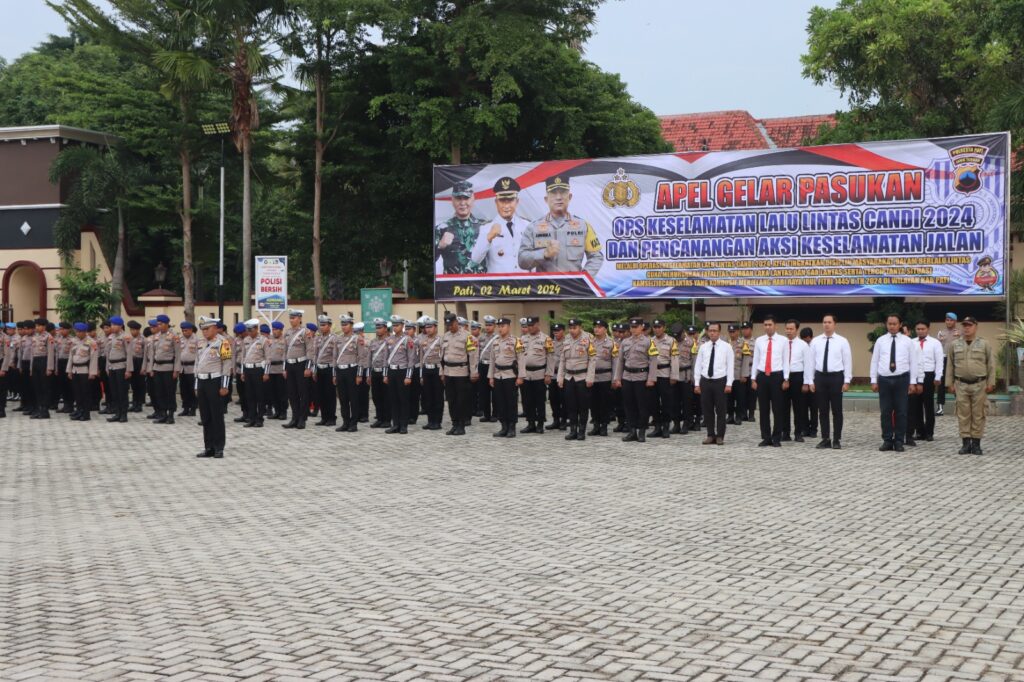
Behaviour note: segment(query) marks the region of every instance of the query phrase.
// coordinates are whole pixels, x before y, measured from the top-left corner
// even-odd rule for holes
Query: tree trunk
[[[182,240],[183,258],[182,263],[184,316],[187,321],[194,322],[194,273],[192,251],[191,179],[191,161],[190,154],[187,148],[181,148],[180,155],[182,174],[182,208],[181,212],[182,226]]]
[[[323,297],[321,277],[321,240],[320,236],[322,191],[322,175],[323,159],[325,151],[324,128],[324,118],[326,106],[326,91],[324,79],[318,76],[315,82],[316,108],[315,166],[314,177],[313,217],[312,234],[312,260],[314,295],[316,312],[318,316],[323,313]]]
[[[112,280],[111,287],[114,295],[114,299],[112,303],[112,311],[114,315],[120,315],[122,308],[124,281],[125,237],[126,233],[122,207],[118,205],[117,210],[118,230],[117,245],[112,274]]]
[[[242,254],[243,264],[242,305],[243,317],[247,320],[251,318],[251,303],[250,299],[252,282],[252,236],[251,213],[251,137],[247,130],[242,140],[243,164],[243,195],[242,218]]]

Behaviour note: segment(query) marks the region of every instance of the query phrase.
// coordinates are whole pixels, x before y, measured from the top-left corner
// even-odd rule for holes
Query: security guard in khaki
[[[981,442],[984,432],[986,417],[987,395],[995,389],[996,373],[994,352],[991,346],[985,339],[977,337],[977,320],[968,315],[962,322],[962,336],[953,341],[950,350],[950,358],[952,382],[951,387],[956,396],[956,412],[962,444],[958,454],[982,454]]]

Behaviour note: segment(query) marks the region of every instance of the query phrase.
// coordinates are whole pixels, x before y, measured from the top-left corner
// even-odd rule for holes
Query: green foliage
[[[671,306],[659,313],[652,313],[652,308],[648,303],[638,300],[612,299],[600,300],[586,299],[567,301],[563,304],[562,315],[553,320],[565,324],[571,318],[580,319],[586,329],[591,329],[594,321],[600,318],[610,325],[621,322],[627,322],[630,318],[640,316],[650,323],[656,318],[665,321],[667,329],[684,328],[691,324],[701,326],[701,319],[691,315],[690,307],[678,306]]]
[[[109,282],[102,282],[98,280],[99,271],[95,269],[86,271],[76,268],[57,275],[61,290],[56,299],[56,306],[62,320],[74,322],[98,322],[109,315],[115,299]]]
[[[873,349],[874,342],[880,337],[887,334],[886,321],[889,316],[894,314],[899,315],[904,322],[913,326],[916,320],[924,318],[924,308],[922,304],[907,303],[901,298],[889,298],[875,297],[873,301],[873,307],[866,317],[865,321],[877,325],[866,334],[870,343],[869,351]]]

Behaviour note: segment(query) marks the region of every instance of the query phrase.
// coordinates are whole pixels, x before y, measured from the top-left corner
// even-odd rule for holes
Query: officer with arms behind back
[[[200,316],[198,323],[206,343],[201,345],[197,354],[195,378],[198,405],[203,428],[204,450],[196,456],[204,459],[205,457],[222,458],[226,439],[223,405],[223,398],[227,396],[233,368],[231,341],[218,333],[220,320]]]

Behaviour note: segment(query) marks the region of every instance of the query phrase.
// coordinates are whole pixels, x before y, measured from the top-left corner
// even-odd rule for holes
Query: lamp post
[[[225,205],[225,136],[231,133],[231,129],[229,123],[220,122],[209,124],[201,124],[203,135],[220,137],[221,148],[220,159],[220,191],[219,214],[219,260],[217,294],[218,310],[218,319],[224,320],[224,297],[223,293],[224,273],[224,261]]]

